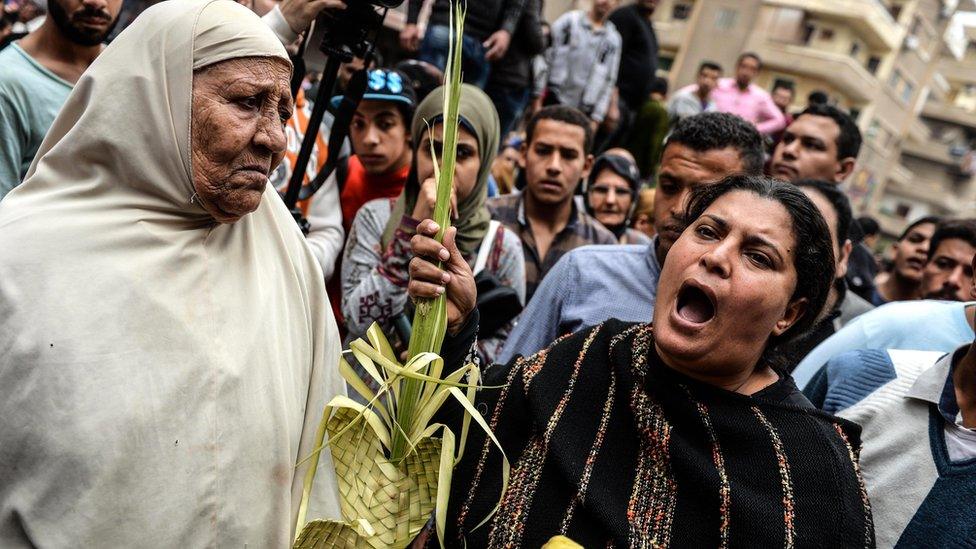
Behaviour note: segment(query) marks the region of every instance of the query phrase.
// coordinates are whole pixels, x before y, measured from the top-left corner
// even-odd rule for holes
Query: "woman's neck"
[[[669,359],[655,342],[655,350],[663,365],[686,376],[706,384],[728,391],[750,396],[766,388],[775,383],[780,379],[778,374],[768,366],[760,366],[727,372],[721,372],[713,374],[704,373],[699,370],[682,366],[679,362]],[[759,363],[758,357],[754,363]]]

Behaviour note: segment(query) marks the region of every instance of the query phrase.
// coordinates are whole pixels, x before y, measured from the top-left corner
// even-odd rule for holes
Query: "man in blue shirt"
[[[832,372],[819,399],[824,411],[837,414],[862,426],[860,464],[873,514],[878,547],[932,547],[971,546],[976,540],[976,509],[971,504],[976,488],[976,347],[973,343],[973,312],[976,304],[953,303],[954,322],[966,321],[966,328],[951,326],[950,330],[966,336],[961,346],[950,348],[948,353],[915,351],[868,349],[844,354],[828,362],[827,369]],[[940,332],[946,329],[923,316],[914,323],[916,332]],[[888,305],[878,310],[923,304],[917,301]],[[976,286],[970,281],[967,291],[976,299]],[[967,268],[976,268],[976,255]]]
[[[696,186],[715,182],[730,174],[741,173],[756,175],[761,174],[763,159],[762,140],[755,127],[736,116],[724,113],[704,113],[681,120],[670,135],[663,151],[655,202],[654,221],[657,235],[651,245],[603,246],[586,246],[570,251],[550,270],[519,319],[498,359],[498,363],[506,363],[515,355],[529,355],[542,349],[561,335],[596,325],[611,318],[644,323],[651,319],[656,296],[657,279],[667,252],[680,235],[680,219],[687,197]]]
[[[792,373],[798,387],[815,391],[814,386],[822,388],[827,381],[823,378],[833,370],[823,367],[833,358],[846,352],[862,349],[902,349],[949,352],[972,339],[972,304],[962,303],[973,283],[972,259],[976,253],[976,219],[944,221],[938,225],[932,238],[927,261],[922,273],[921,292],[924,299],[890,303],[864,314],[816,347],[797,367]],[[818,399],[812,398],[816,405]]]

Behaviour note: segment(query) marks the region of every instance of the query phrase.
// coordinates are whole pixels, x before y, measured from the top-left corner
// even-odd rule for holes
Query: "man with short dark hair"
[[[752,52],[747,52],[740,55],[737,60],[734,78],[726,78],[720,79],[715,90],[710,93],[718,111],[735,114],[754,124],[762,135],[770,135],[782,130],[786,125],[785,117],[773,102],[768,92],[752,82],[761,70],[762,62],[758,55]]]
[[[923,299],[937,299],[955,301],[966,301],[974,275],[971,262],[976,252],[976,219],[951,219],[942,222],[936,228],[930,244],[928,258],[922,277],[921,292]]]
[[[656,236],[650,245],[608,246],[589,246],[569,252],[551,271],[548,278],[538,287],[537,296],[524,310],[498,360],[502,364],[517,354],[528,356],[552,342],[557,336],[594,326],[610,318],[617,318],[625,321],[646,322],[651,318],[656,297],[657,281],[665,257],[679,235],[687,199],[694,188],[716,182],[729,175],[740,173],[753,175],[761,173],[763,160],[762,139],[754,127],[737,116],[724,113],[703,113],[683,120],[677,124],[666,142],[658,177],[659,182],[654,205]]]
[[[668,104],[668,111],[673,124],[684,118],[705,112],[716,111],[716,106],[711,97],[711,93],[717,86],[723,71],[721,66],[711,61],[703,61],[699,66],[695,84],[679,90],[671,99]]]
[[[933,216],[927,216],[914,221],[908,225],[893,245],[894,255],[893,267],[890,272],[879,275],[870,301],[877,306],[890,302],[914,300],[921,298],[921,284],[924,270],[928,261],[931,239],[941,218]]]
[[[793,115],[789,113],[789,108],[795,96],[795,89],[791,83],[782,81],[778,81],[774,86],[771,92],[772,101],[784,116],[785,120],[785,125],[784,129],[790,125],[794,119]],[[773,143],[778,143],[781,139],[783,134],[783,130],[773,133],[771,137]]]
[[[851,117],[835,107],[827,105],[814,105],[801,112],[783,133],[782,138],[775,148],[770,167],[770,175],[776,178],[789,181],[808,178],[818,179],[842,183],[853,171],[862,142],[860,131]]]
[[[525,261],[527,302],[531,299],[536,289],[552,267],[569,250],[589,244],[616,244],[614,235],[588,214],[575,206],[574,193],[582,178],[586,177],[593,163],[591,152],[593,132],[588,118],[578,110],[564,106],[548,106],[536,113],[528,123],[525,142],[521,146],[519,164],[526,188],[519,194],[505,195],[488,200],[488,206],[493,218],[503,223],[522,239]]]
[[[103,42],[115,26],[123,0],[48,0],[49,14],[38,29],[0,51],[0,199],[22,181],[43,139],[76,82],[103,49]],[[119,113],[123,116],[133,113]]]
[[[905,349],[949,352],[972,339],[973,334],[963,301],[973,283],[972,259],[976,254],[976,219],[944,221],[937,226],[922,274],[921,294],[925,299],[887,304],[863,315],[816,347],[794,370],[793,375],[798,387],[803,388],[829,360],[846,352],[862,349]]]

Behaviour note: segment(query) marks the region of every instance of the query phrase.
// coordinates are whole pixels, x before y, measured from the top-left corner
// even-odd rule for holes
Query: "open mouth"
[[[925,260],[918,258],[913,257],[906,260],[906,266],[912,269],[919,270],[924,269],[925,264]]]
[[[715,315],[715,304],[708,294],[700,288],[686,283],[682,287],[679,291],[677,302],[677,313],[683,319],[694,324],[704,324],[711,320]]]

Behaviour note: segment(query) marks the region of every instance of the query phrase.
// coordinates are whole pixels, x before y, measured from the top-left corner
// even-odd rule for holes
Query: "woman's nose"
[[[255,143],[267,149],[273,154],[277,154],[283,152],[287,145],[287,137],[285,131],[285,126],[280,120],[277,114],[264,117],[255,137]]]
[[[704,253],[700,259],[700,264],[705,268],[707,272],[714,274],[722,278],[728,278],[731,271],[729,261],[729,251],[726,245],[719,243]]]

